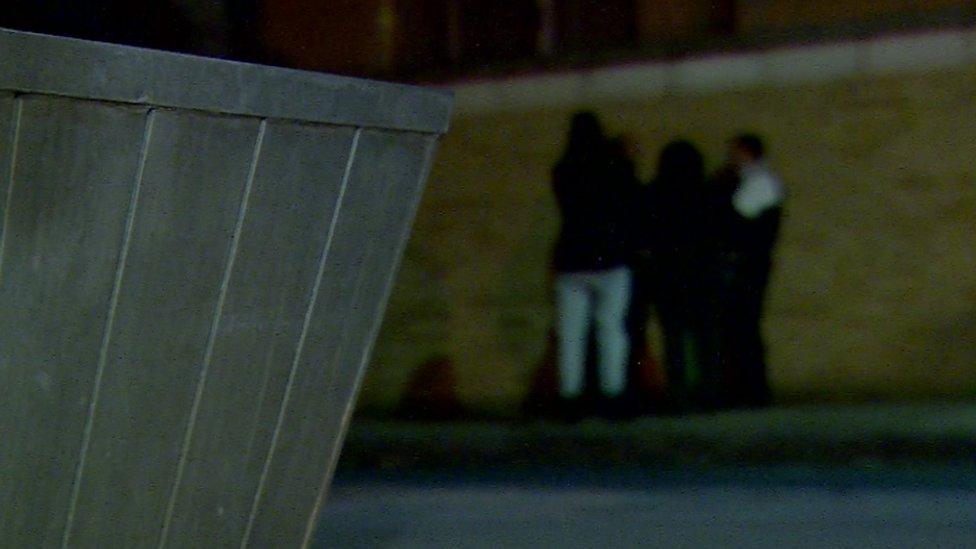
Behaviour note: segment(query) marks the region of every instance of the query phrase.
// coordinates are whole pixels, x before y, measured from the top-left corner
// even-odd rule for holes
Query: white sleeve
[[[732,202],[734,208],[739,214],[748,219],[758,218],[767,209],[777,206],[782,198],[782,192],[779,184],[772,175],[761,173],[747,177],[733,195]]]

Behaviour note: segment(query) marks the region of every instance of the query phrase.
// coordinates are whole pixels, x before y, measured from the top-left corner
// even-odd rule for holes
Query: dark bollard
[[[438,138],[447,129],[451,100],[449,94],[401,86],[0,30],[0,545],[14,547],[292,547],[309,544]]]

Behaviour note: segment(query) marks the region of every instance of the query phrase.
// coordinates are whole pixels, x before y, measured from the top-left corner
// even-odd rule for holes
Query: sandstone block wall
[[[767,137],[773,163],[789,186],[790,197],[773,282],[766,326],[774,391],[780,399],[849,400],[976,396],[976,106],[976,66],[971,61],[940,68],[922,59],[909,72],[831,71],[830,56],[805,79],[691,90],[665,86],[659,93],[613,97],[583,74],[580,96],[563,100],[554,77],[535,81],[523,108],[511,103],[493,113],[483,99],[475,113],[459,113],[437,159],[365,389],[363,405],[376,411],[393,407],[414,367],[437,355],[447,355],[455,364],[459,394],[468,406],[502,413],[514,411],[543,352],[553,313],[547,264],[559,221],[549,186],[549,170],[561,152],[568,118],[576,105],[591,105],[613,131],[632,133],[643,146],[639,169],[649,178],[658,149],[671,138],[686,137],[701,145],[712,168],[722,160],[727,137],[741,130],[757,131]],[[928,58],[938,61],[948,49],[936,43]],[[869,48],[881,64],[886,58],[884,44]],[[546,99],[560,106],[538,107]]]

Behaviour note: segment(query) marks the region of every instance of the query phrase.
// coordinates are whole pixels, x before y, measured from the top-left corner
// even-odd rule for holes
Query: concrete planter
[[[309,544],[439,134],[446,130],[452,98],[441,92],[0,30],[0,541],[10,547],[289,547]]]

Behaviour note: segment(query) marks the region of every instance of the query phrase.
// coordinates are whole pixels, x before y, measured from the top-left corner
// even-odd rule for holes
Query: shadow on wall
[[[401,418],[410,420],[441,421],[460,419],[468,415],[457,394],[457,381],[453,363],[448,356],[436,356],[418,366],[414,371],[404,391],[395,415]]]

